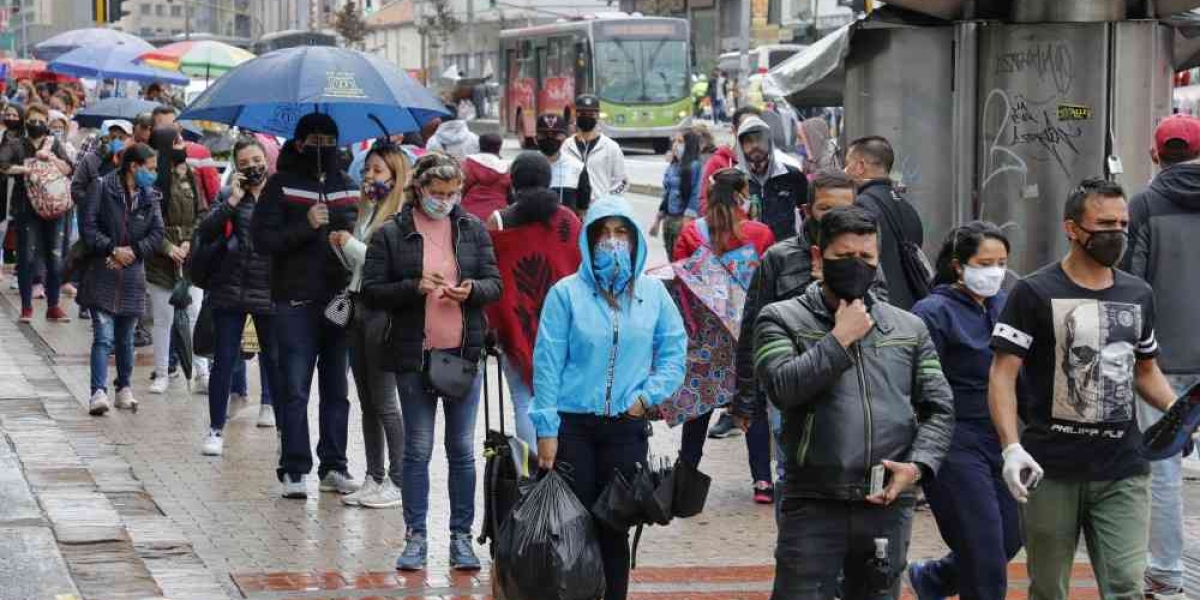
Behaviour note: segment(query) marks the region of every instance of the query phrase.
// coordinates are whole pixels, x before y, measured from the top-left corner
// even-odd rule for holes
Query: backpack
[[[930,262],[920,246],[916,243],[904,237],[904,231],[901,227],[900,220],[894,212],[894,207],[872,198],[890,227],[896,233],[900,256],[900,262],[908,288],[912,293],[914,303],[931,294],[934,271]],[[906,202],[893,188],[889,188],[894,203]]]
[[[70,188],[71,179],[63,174],[53,162],[31,158],[23,161],[27,171],[25,178],[27,196],[31,205],[38,216],[45,220],[55,220],[71,210],[74,204]]]

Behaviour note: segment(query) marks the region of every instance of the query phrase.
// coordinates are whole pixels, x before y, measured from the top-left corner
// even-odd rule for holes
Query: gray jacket
[[[1200,164],[1185,164],[1170,167],[1160,172],[1148,189],[1134,197],[1130,204],[1130,244],[1122,268],[1151,284],[1156,296],[1156,331],[1162,350],[1158,363],[1166,374],[1192,375],[1200,374],[1200,322],[1195,317],[1196,300],[1200,297],[1200,278],[1196,277],[1196,265],[1200,264],[1200,247],[1195,240],[1200,231]]]
[[[832,334],[834,316],[826,306],[820,282],[813,282],[800,297],[771,304],[760,315],[755,330],[755,362],[758,378],[770,401],[783,412],[783,452],[787,461],[785,496],[861,502],[869,494],[870,468],[886,460],[917,463],[926,478],[936,473],[950,445],[954,427],[952,391],[943,374],[937,352],[923,321],[914,315],[873,299],[869,311],[876,325],[867,336],[846,350]],[[914,496],[915,488],[905,493]]]

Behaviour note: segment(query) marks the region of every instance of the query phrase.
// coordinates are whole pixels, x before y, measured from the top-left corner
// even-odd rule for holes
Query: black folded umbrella
[[[678,459],[675,464],[673,475],[673,512],[675,517],[686,518],[700,514],[703,510],[711,484],[712,479],[686,460]]]
[[[193,353],[192,326],[188,312],[188,308],[192,302],[190,291],[191,285],[186,279],[181,277],[173,288],[169,303],[175,308],[171,330],[171,344],[179,358],[179,365],[188,381],[192,379],[193,367]]]
[[[661,466],[657,468],[649,467],[641,467],[632,484],[635,499],[641,509],[644,520],[647,524],[668,525],[673,517],[672,506],[674,494],[673,490],[674,480],[672,475],[673,469]]]
[[[604,525],[616,530],[621,531],[637,525],[641,522],[641,508],[636,499],[631,485],[622,473],[618,469],[613,479],[601,494],[592,508],[593,515]]]
[[[1188,387],[1171,408],[1162,418],[1143,433],[1142,455],[1149,461],[1163,460],[1174,456],[1184,451],[1200,423],[1200,379]]]

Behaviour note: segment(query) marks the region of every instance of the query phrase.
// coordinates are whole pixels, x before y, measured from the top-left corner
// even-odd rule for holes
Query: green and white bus
[[[670,148],[669,138],[679,127],[689,125],[691,116],[689,25],[685,19],[635,16],[620,14],[566,21],[500,32],[501,114],[504,128],[524,140],[534,137],[536,116],[545,113],[559,113],[572,121],[575,97],[585,92],[594,94],[601,100],[601,131],[620,142],[649,141],[660,154]]]

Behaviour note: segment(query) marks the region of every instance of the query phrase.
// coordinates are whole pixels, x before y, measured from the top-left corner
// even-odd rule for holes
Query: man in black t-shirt
[[[1144,281],[1114,268],[1125,251],[1129,213],[1123,190],[1113,182],[1085,179],[1071,194],[1063,211],[1070,250],[1062,262],[1049,265],[1017,283],[994,330],[992,343],[995,353],[989,385],[989,404],[1003,449],[1005,482],[1017,500],[1025,504],[1023,518],[1030,579],[1030,599],[1066,599],[1079,532],[1083,530],[1097,582],[1104,599],[1142,599],[1149,515],[1148,465],[1139,452],[1142,437],[1134,416],[1135,390],[1147,402],[1165,411],[1176,397],[1158,365],[1153,292]],[[1022,368],[1032,391],[1018,407],[1015,381]],[[1018,436],[1017,412],[1028,427]]]

